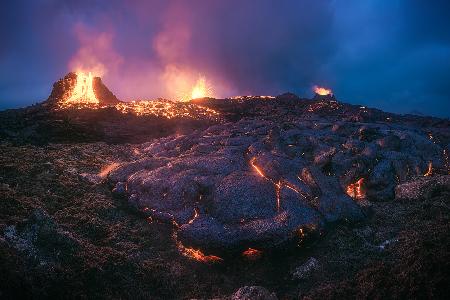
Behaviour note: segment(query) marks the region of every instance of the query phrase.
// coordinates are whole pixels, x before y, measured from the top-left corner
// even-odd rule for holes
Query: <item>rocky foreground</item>
[[[145,115],[138,103],[123,110],[111,107],[53,110],[60,94],[53,92],[49,103],[22,110],[2,112],[0,130],[0,271],[4,279],[0,281],[0,297],[75,297],[177,299],[202,298],[240,299],[343,298],[444,298],[449,292],[449,217],[450,181],[448,156],[450,143],[450,121],[434,118],[396,115],[339,102],[331,96],[318,96],[310,101],[288,93],[275,98],[243,97],[232,99],[198,99],[186,104],[174,104],[161,100],[159,105],[147,104]],[[113,95],[102,87],[105,95]]]

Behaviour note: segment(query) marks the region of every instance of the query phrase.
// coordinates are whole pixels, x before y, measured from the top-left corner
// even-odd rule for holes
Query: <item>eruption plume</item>
[[[213,92],[211,87],[207,85],[206,78],[202,76],[198,78],[198,79],[192,90],[191,95],[191,99],[201,98],[208,97],[213,97]]]
[[[314,86],[313,90],[314,90],[315,93],[321,96],[328,96],[328,95],[332,96],[333,94],[331,89],[323,88],[325,87]]]

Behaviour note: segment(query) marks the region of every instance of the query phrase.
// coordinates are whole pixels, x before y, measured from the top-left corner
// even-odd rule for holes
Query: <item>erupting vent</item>
[[[191,99],[194,99],[208,97],[213,97],[213,91],[211,86],[207,85],[206,79],[204,77],[200,77],[197,81],[195,85],[192,89],[191,95]]]
[[[323,88],[325,87],[314,86],[314,88],[313,88],[315,93],[321,96],[332,96],[333,94],[331,89]]]
[[[76,74],[77,76],[76,83],[69,98],[64,101],[64,104],[68,105],[73,104],[87,104],[98,105],[99,101],[96,96],[94,90],[93,85],[93,81],[94,77],[90,71],[87,75],[83,72],[77,72]]]
[[[96,109],[109,106],[113,106],[121,102],[116,97],[102,82],[100,78],[95,76],[92,72],[84,72],[80,71],[75,73],[69,73],[63,78],[57,81],[53,86],[52,93],[45,103],[46,106],[49,106],[55,109],[66,109],[73,108],[78,109],[83,108]]]
[[[69,73],[65,77],[54,84],[52,92],[46,104],[57,110],[72,109],[81,109],[86,108],[90,109],[113,108],[121,113],[128,114],[133,114],[137,116],[150,116],[163,117],[169,119],[175,118],[194,119],[204,119],[217,121],[221,118],[218,112],[210,108],[181,101],[174,101],[162,99],[133,101],[129,102],[125,102],[119,101],[113,93],[104,85],[99,77],[95,77],[91,72],[79,72],[75,73]],[[207,84],[206,80],[201,76],[192,90],[192,97],[207,97],[212,95],[212,89]]]

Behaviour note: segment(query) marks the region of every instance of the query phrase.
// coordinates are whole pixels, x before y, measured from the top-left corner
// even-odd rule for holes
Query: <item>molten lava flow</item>
[[[260,167],[257,166],[255,162],[256,161],[256,157],[254,157],[250,160],[250,164],[252,167],[261,177],[270,182],[274,185],[276,197],[276,208],[278,212],[280,210],[281,202],[281,191],[283,187],[285,187],[293,191],[301,196],[306,199],[309,195],[308,194],[303,192],[298,188],[294,186],[294,185],[283,179],[276,181],[273,179],[266,176]]]
[[[224,260],[223,259],[217,256],[211,255],[205,255],[202,251],[191,248],[188,248],[183,246],[182,254],[187,257],[194,259],[201,262],[207,263],[211,263],[216,262]]]
[[[365,198],[365,192],[364,192],[362,187],[364,180],[364,178],[360,178],[359,180],[352,184],[348,185],[346,192],[349,196],[355,199],[361,199]]]
[[[312,196],[309,195],[309,194],[303,191],[299,188],[295,186],[288,182],[284,182],[284,186],[293,191],[301,196],[306,199]],[[299,177],[300,181],[303,181],[300,179]]]
[[[276,197],[276,207],[278,212],[280,210],[281,202],[281,191],[283,187],[285,187],[300,195],[301,196],[306,199],[310,197],[311,196],[307,193],[303,192],[303,191],[286,180],[283,179],[276,181],[273,179],[266,176],[260,167],[257,166],[255,162],[256,161],[256,157],[254,157],[250,160],[250,164],[255,171],[262,177],[270,182],[274,185]]]
[[[64,105],[72,105],[76,104],[89,105],[98,105],[99,101],[96,96],[94,90],[93,85],[93,81],[94,77],[91,72],[87,74],[81,71],[76,73],[77,77],[75,86],[69,98],[65,100]]]
[[[213,92],[211,87],[207,85],[206,79],[203,77],[199,77],[191,92],[191,99],[194,99],[208,97],[213,97]]]
[[[220,118],[220,114],[216,111],[212,109],[198,105],[176,101],[164,100],[143,100],[141,101],[123,102],[115,105],[116,110],[124,114],[129,113],[139,116],[152,115],[159,117],[164,117],[169,119],[176,118],[185,118],[194,119],[205,118],[217,120]]]
[[[172,237],[175,242],[179,252],[184,256],[197,261],[205,263],[214,263],[219,262],[224,260],[220,257],[213,255],[205,255],[201,250],[188,247],[184,246],[182,242],[178,240],[178,238],[177,231],[173,231]],[[180,226],[175,226],[178,227]]]
[[[333,94],[331,89],[323,88],[325,87],[314,86],[314,92],[319,95],[324,96],[332,95]]]
[[[223,261],[223,259],[217,256],[213,255],[205,255],[201,250],[197,250],[192,248],[186,247],[179,241],[177,239],[176,233],[174,233],[174,238],[177,244],[178,249],[183,256],[199,261],[205,263],[213,263],[221,261]]]
[[[195,207],[194,211],[194,215],[188,222],[188,224],[191,224],[198,218],[199,214],[197,209]]]
[[[250,161],[251,166],[253,167],[260,176],[268,180],[269,180],[264,174],[260,168],[255,164],[256,158],[257,157],[253,157]]]
[[[269,181],[273,184],[275,188],[276,198],[276,205],[277,211],[279,211],[280,205],[280,197],[282,185],[281,181],[276,182],[270,178],[267,177],[259,167],[255,164],[256,158],[257,157],[253,157],[250,161],[250,163],[253,168],[260,176]]]
[[[235,96],[228,98],[234,100],[238,100],[238,102],[242,103],[243,101],[256,100],[272,100],[276,98],[277,97],[272,96],[268,96],[260,95],[256,96],[250,95],[247,95],[243,96]]]
[[[430,176],[434,173],[433,172],[432,162],[430,161],[428,165],[428,169],[427,172],[423,175],[426,176]]]
[[[247,259],[252,260],[256,260],[262,257],[263,252],[259,250],[251,248],[248,248],[248,249],[243,252],[242,251],[242,256],[246,258]]]

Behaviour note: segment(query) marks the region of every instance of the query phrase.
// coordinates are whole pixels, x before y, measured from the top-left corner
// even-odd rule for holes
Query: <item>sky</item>
[[[23,107],[47,99],[53,83],[71,70],[91,71],[100,76],[107,86],[122,100],[163,98],[180,99],[201,77],[206,81],[214,96],[221,97],[240,95],[276,95],[291,91],[302,97],[312,97],[312,86],[317,85],[331,88],[340,101],[377,108],[390,112],[422,114],[450,118],[450,1],[444,0],[246,0],[128,0],[18,0],[0,2],[0,109]]]

